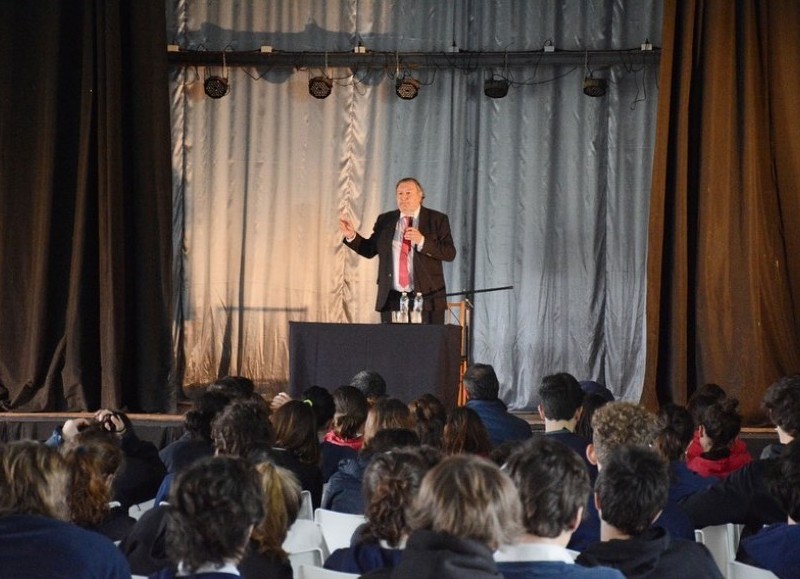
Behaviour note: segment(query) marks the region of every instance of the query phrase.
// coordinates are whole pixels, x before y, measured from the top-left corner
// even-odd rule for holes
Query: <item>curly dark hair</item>
[[[259,397],[236,400],[227,406],[214,420],[212,424],[212,435],[215,449],[219,454],[223,454],[244,457],[260,448],[272,446],[274,442],[274,432],[269,417],[271,412],[265,401]]]
[[[100,424],[93,424],[77,433],[75,437],[62,448],[62,452],[70,468],[70,486],[68,498],[72,521],[80,526],[94,526],[100,524],[109,512],[109,503],[112,497],[111,482],[123,465],[124,457],[119,438],[112,433],[105,431]]]
[[[238,457],[220,456],[203,459],[189,466],[179,474],[171,490],[167,515],[167,527],[166,542],[167,554],[174,563],[181,563],[192,573],[206,563],[221,565],[230,560],[238,561],[244,554],[252,527],[260,522],[264,513],[261,484],[255,468],[247,461]]]
[[[362,537],[365,542],[378,542],[385,539],[391,547],[397,547],[411,531],[408,521],[408,510],[417,494],[423,477],[440,459],[441,455],[437,453],[436,458],[430,452],[422,453],[419,448],[403,448],[389,452],[375,455],[364,473],[363,489],[367,522],[362,531]]]

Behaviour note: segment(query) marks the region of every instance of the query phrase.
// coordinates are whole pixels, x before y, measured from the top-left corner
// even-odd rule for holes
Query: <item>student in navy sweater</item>
[[[19,441],[0,446],[0,562],[0,575],[17,579],[37,578],[62,579],[79,577],[83,579],[129,579],[131,575],[126,561],[111,541],[98,533],[86,530],[67,522],[70,516],[67,498],[70,471],[65,461],[55,449],[32,441]]]
[[[534,437],[514,451],[506,464],[505,469],[517,486],[522,504],[525,533],[512,545],[502,546],[495,555],[499,570],[506,579],[535,579],[549,577],[559,577],[565,579],[622,579],[623,575],[618,570],[602,567],[589,568],[574,564],[573,557],[566,547],[570,537],[580,522],[590,490],[589,477],[582,459],[567,446],[548,437]]]

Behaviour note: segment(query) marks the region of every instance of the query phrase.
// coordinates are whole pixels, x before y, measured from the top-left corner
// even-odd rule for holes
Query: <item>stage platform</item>
[[[78,412],[68,412],[66,413],[0,413],[0,442],[7,442],[22,439],[30,439],[43,441],[48,439],[56,426],[62,425],[66,420],[76,418],[91,418],[94,413]],[[150,441],[160,449],[181,436],[183,432],[183,416],[179,414],[129,414],[136,433],[143,440]]]

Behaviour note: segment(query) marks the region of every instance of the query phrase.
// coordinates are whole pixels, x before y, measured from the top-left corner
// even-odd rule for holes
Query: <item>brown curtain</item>
[[[168,383],[171,361],[171,179],[165,11],[162,0],[75,0],[68,2],[9,0],[0,3],[0,146],[0,408],[10,411],[92,410],[102,406],[138,411],[168,410],[175,404]]]
[[[743,414],[750,423],[761,420],[760,403],[765,388],[780,376],[800,371],[800,237],[795,233],[800,224],[800,106],[797,83],[800,73],[800,3],[792,1],[665,0],[658,116],[649,226],[647,363],[643,401],[651,407],[668,400],[683,403],[698,385],[714,381],[740,400]]]

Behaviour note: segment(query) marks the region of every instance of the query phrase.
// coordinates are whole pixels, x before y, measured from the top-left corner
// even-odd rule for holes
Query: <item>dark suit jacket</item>
[[[422,251],[413,250],[413,262],[415,282],[415,290],[423,293],[425,310],[446,310],[446,292],[442,261],[454,261],[456,252],[451,233],[447,215],[424,207],[420,208],[418,228],[425,239]],[[362,256],[369,258],[379,255],[378,292],[375,310],[382,311],[387,302],[389,293],[392,288],[393,266],[392,241],[400,214],[399,209],[379,215],[369,238],[365,238],[357,234],[354,240],[345,244]]]

